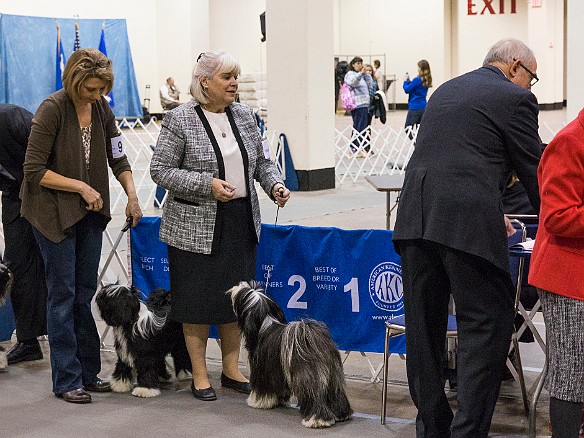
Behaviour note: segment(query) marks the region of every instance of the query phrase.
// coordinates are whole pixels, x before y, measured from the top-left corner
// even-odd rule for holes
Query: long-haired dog
[[[0,262],[0,307],[4,304],[9,294],[12,287],[13,279],[13,274],[4,263]],[[5,349],[0,345],[0,371],[5,371],[8,365]]]
[[[12,287],[13,281],[13,274],[9,269],[4,263],[0,262],[0,307],[4,304],[10,293]]]
[[[127,392],[132,390],[132,395],[139,397],[154,397],[160,394],[159,380],[169,380],[171,377],[167,370],[165,358],[169,352],[173,357],[176,375],[179,380],[191,377],[192,368],[185,342],[181,324],[171,320],[168,316],[170,308],[170,293],[162,289],[153,290],[144,304],[140,299],[138,290],[133,287],[117,285],[103,286],[96,296],[96,302],[105,323],[112,327],[115,340],[115,348],[118,358],[112,377],[111,384],[113,392]],[[138,383],[134,389],[134,380]]]
[[[335,422],[349,420],[353,412],[346,395],[344,374],[340,354],[325,324],[311,319],[288,323],[279,305],[253,283],[242,282],[229,290],[235,314],[245,341],[245,347],[249,353],[251,393],[246,401],[250,407],[267,409],[286,404],[292,394],[296,396],[303,420],[304,427],[317,428],[332,426]]]

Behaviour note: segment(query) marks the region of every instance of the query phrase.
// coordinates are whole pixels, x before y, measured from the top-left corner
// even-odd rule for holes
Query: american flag
[[[55,88],[56,92],[62,88],[63,88],[62,81],[62,76],[64,68],[66,62],[61,40],[60,28],[57,22],[57,34],[56,57],[56,67]]]
[[[74,46],[73,51],[80,49],[80,39],[78,22],[76,20],[75,25],[75,35]]]

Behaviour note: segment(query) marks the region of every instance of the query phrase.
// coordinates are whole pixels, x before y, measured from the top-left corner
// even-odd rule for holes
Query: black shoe
[[[43,359],[43,354],[39,345],[38,342],[33,344],[26,344],[22,342],[17,342],[11,350],[7,354],[7,359],[9,365],[25,361],[31,361]]]
[[[217,400],[217,397],[215,391],[211,385],[209,388],[203,389],[196,389],[194,385],[194,381],[191,384],[191,389],[192,395],[196,398],[200,400],[207,401],[212,401]]]
[[[251,394],[251,388],[249,382],[241,382],[230,378],[222,373],[221,376],[221,385],[224,387],[230,388],[242,393],[247,394]]]
[[[112,390],[110,383],[111,382],[105,381],[103,380],[98,377],[96,381],[94,383],[88,384],[84,384],[82,388],[86,391],[95,392],[105,393],[103,392],[111,392]]]

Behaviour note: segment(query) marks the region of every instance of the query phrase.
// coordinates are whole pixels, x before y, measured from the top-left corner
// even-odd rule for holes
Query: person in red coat
[[[584,402],[584,190],[584,109],[575,119],[557,134],[544,151],[538,170],[538,177],[541,201],[539,224],[529,272],[529,283],[538,288],[545,322],[548,346],[548,374],[544,383],[550,394],[550,418],[554,438],[577,437],[581,422],[580,417]]]

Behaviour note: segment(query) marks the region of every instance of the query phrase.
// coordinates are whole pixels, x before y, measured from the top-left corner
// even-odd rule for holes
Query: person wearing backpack
[[[353,123],[353,139],[351,145],[351,149],[354,154],[363,144],[362,150],[365,154],[369,153],[370,146],[366,138],[366,130],[368,126],[368,112],[370,100],[369,89],[372,83],[372,76],[363,71],[363,59],[359,57],[355,57],[350,61],[347,72],[344,79],[344,83],[350,88],[355,105],[351,112]]]

